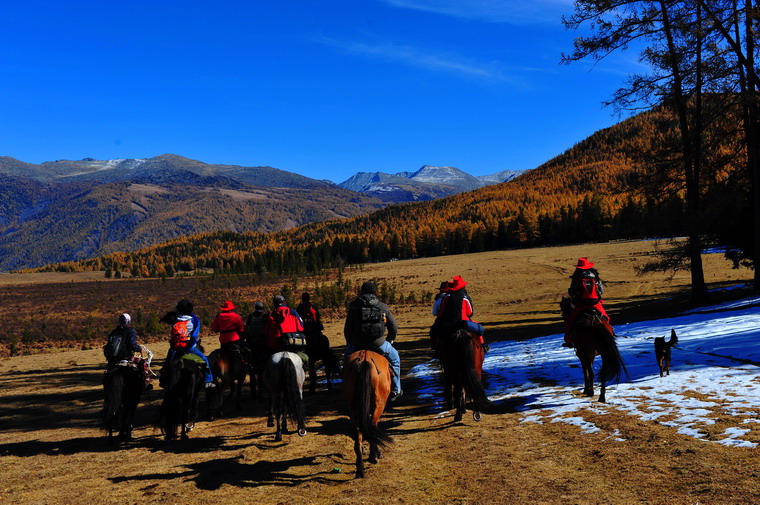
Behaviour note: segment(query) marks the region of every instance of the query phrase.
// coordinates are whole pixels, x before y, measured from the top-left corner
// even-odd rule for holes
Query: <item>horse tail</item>
[[[367,360],[363,360],[355,366],[357,374],[357,378],[351,405],[351,416],[361,434],[368,442],[384,446],[392,441],[391,437],[383,432],[373,421],[374,405],[376,400],[375,395],[375,389],[372,380],[372,374],[375,373],[375,368],[371,362]]]
[[[299,385],[296,364],[286,355],[281,362],[284,368],[283,373],[284,386],[283,389],[286,401],[288,415],[297,425],[300,428],[305,426],[305,411],[302,396],[302,389]]]
[[[614,331],[608,324],[601,324],[596,327],[598,336],[598,351],[602,358],[602,366],[600,370],[599,379],[604,383],[619,382],[621,374],[625,374],[628,378],[628,372],[616,343]]]
[[[123,394],[126,384],[124,375],[117,370],[108,371],[106,378],[107,381],[105,391],[105,404],[103,414],[103,425],[106,426],[118,415],[122,402]]]
[[[480,411],[482,408],[491,406],[492,402],[489,400],[481,382],[477,375],[474,362],[475,357],[472,338],[468,333],[462,332],[463,336],[459,337],[460,344],[464,367],[461,374],[464,386],[469,396],[475,404],[477,410]]]

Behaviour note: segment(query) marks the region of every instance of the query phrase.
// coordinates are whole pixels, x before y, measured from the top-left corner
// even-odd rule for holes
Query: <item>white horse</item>
[[[273,354],[267,363],[263,378],[264,384],[269,394],[269,409],[267,426],[272,427],[277,425],[275,441],[281,441],[283,432],[288,433],[287,424],[288,417],[297,424],[299,436],[306,436],[306,430],[302,389],[305,379],[302,359],[296,353],[283,351]]]

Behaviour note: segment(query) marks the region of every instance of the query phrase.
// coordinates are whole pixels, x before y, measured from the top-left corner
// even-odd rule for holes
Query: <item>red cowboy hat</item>
[[[452,282],[449,283],[449,290],[451,291],[455,291],[464,288],[468,283],[459,275],[458,275],[453,278]]]
[[[576,267],[578,269],[583,269],[581,270],[589,269],[594,267],[594,263],[589,261],[587,258],[579,258]]]
[[[224,302],[222,306],[219,308],[223,311],[230,311],[235,309],[236,307],[230,300]]]
[[[441,283],[439,289],[441,292],[446,291],[447,291],[450,289],[450,285],[448,281],[444,281],[442,282]]]

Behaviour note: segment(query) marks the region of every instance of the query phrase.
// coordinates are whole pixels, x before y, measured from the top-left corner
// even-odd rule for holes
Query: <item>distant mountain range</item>
[[[17,269],[83,259],[118,251],[126,252],[182,236],[212,231],[265,232],[288,229],[307,223],[356,216],[370,212],[391,203],[433,199],[481,187],[489,180],[499,183],[514,176],[514,171],[495,174],[489,179],[473,177],[456,168],[424,166],[419,171],[394,174],[357,174],[340,185],[265,166],[246,167],[207,163],[170,154],[146,159],[82,160],[62,160],[33,164],[8,157],[0,157],[0,270]]]
[[[395,205],[346,219],[312,223],[299,227],[262,235],[219,232],[188,237],[125,254],[119,253],[67,265],[51,265],[45,268],[56,270],[68,268],[112,271],[136,275],[159,275],[191,270],[198,267],[233,273],[271,272],[288,275],[351,264],[485,251],[499,249],[629,238],[680,236],[683,232],[682,201],[651,201],[639,194],[630,184],[646,173],[631,157],[656,141],[656,136],[673,129],[674,119],[667,111],[656,109],[633,117],[611,127],[599,131],[554,158],[506,183],[465,191],[440,199]],[[365,190],[372,185],[430,179],[447,186],[481,183],[458,170],[441,167],[423,167],[420,171],[406,174],[357,174],[343,185]]]
[[[401,172],[394,174],[379,172],[360,172],[339,184],[340,187],[372,196],[386,202],[403,202],[431,200],[512,180],[523,171],[517,171],[505,170],[491,175],[476,177],[454,167],[425,165],[415,172]]]

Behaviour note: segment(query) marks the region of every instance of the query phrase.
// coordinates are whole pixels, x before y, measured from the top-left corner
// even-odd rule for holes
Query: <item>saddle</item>
[[[390,359],[388,354],[383,351],[380,347],[369,344],[366,344],[355,347],[353,352],[365,351],[369,351],[373,352],[382,356],[390,363]],[[395,375],[391,366],[391,375]]]
[[[246,366],[250,367],[252,360],[251,358],[252,352],[248,345],[242,342],[238,341],[223,343],[220,349],[226,351],[234,353],[244,364]]]

